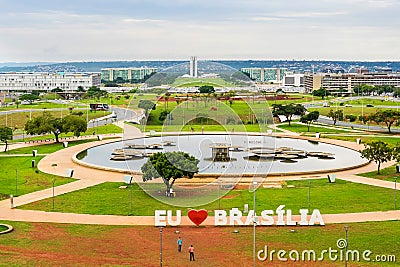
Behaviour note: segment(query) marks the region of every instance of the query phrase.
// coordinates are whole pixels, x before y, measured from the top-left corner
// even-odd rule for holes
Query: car
[[[375,107],[371,104],[367,104],[366,107]]]
[[[350,104],[346,104],[345,107],[352,107],[352,105]]]

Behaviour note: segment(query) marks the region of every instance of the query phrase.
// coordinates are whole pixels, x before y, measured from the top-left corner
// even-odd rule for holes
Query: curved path
[[[55,195],[59,195],[96,185],[107,181],[118,182],[123,180],[123,174],[90,168],[79,165],[72,161],[72,155],[86,148],[96,145],[114,141],[119,139],[98,141],[67,148],[51,154],[40,161],[38,167],[41,171],[61,176],[66,176],[66,169],[74,169],[74,178],[80,179],[74,182],[56,187],[55,190]],[[117,225],[154,225],[154,216],[128,216],[98,215],[78,214],[11,209],[9,200],[0,201],[0,220],[42,222],[65,223],[94,224]],[[324,214],[323,216],[325,223],[344,223],[374,221],[400,220],[400,210],[395,211],[354,213],[340,214]],[[394,189],[394,182],[385,181],[357,176],[355,174],[376,170],[376,166],[374,162],[362,167],[336,173],[338,179],[369,185]],[[14,206],[18,206],[48,198],[52,196],[52,188],[40,191],[14,198]],[[307,175],[268,177],[267,181],[276,181],[300,179],[315,179],[326,178],[327,173]],[[143,134],[135,127],[124,125],[120,121],[119,125],[125,129],[124,138],[129,138],[143,136]],[[358,150],[364,147],[355,143],[328,139],[318,139],[318,140],[329,143],[346,146]],[[187,217],[183,216],[181,225],[194,225]],[[214,218],[210,216],[202,225],[214,225]],[[275,134],[281,136],[290,136],[289,132]],[[384,164],[382,168],[392,165],[393,162]],[[293,216],[294,220],[298,220],[298,216]],[[135,177],[139,182],[142,177]],[[300,137],[296,135],[296,138],[306,138]]]

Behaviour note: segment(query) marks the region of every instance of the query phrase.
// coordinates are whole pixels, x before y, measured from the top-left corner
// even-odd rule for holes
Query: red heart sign
[[[188,213],[188,216],[191,221],[198,226],[205,221],[205,220],[208,216],[208,212],[207,211],[203,209],[198,211],[196,210],[191,209]]]

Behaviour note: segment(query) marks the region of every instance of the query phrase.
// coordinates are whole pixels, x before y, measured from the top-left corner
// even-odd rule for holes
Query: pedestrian
[[[181,237],[179,237],[177,242],[178,246],[178,252],[181,252],[182,245],[182,241]]]
[[[204,133],[204,126],[203,125],[201,130],[203,135]]]
[[[194,253],[194,249],[193,245],[190,245],[189,250],[188,248],[190,256],[190,261],[195,261]]]

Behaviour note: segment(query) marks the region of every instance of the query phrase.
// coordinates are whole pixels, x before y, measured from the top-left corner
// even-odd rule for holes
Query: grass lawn
[[[39,223],[0,221],[13,226],[15,231],[0,237],[0,243],[0,262],[0,266],[97,266],[101,265],[112,266],[159,266],[159,229],[152,226],[115,226],[93,225]],[[198,227],[184,226],[176,228],[168,227],[163,229],[163,264],[167,266],[188,266],[189,260],[186,250],[189,244],[193,244],[195,248],[196,261],[189,264],[195,266],[253,266],[253,227]],[[256,252],[268,246],[269,251],[274,250],[296,251],[314,250],[318,258],[323,250],[338,249],[336,243],[338,239],[345,238],[344,224],[336,224],[322,227],[263,227],[257,228],[256,242]],[[377,255],[394,255],[398,259],[400,255],[400,229],[397,221],[353,223],[348,224],[348,239],[349,249],[362,252],[366,250],[372,251],[371,260]],[[278,262],[275,252],[274,261],[257,262],[257,266],[345,266],[345,261],[332,261],[325,255],[324,261],[310,262],[305,261],[295,262]],[[396,266],[395,262],[381,263],[360,261],[360,262],[351,261],[348,266]],[[178,236],[182,237],[184,250],[181,254],[176,251],[176,241]],[[294,233],[288,230],[293,228],[297,230]],[[233,233],[233,229],[238,229],[239,233]],[[176,229],[180,231],[179,235],[175,233]]]
[[[24,147],[11,150],[9,150],[6,152],[0,151],[0,155],[4,155],[4,154],[8,155],[23,154],[32,154],[32,150],[37,150],[39,155],[40,154],[49,154],[57,151],[63,149],[63,143],[54,143],[50,144],[46,144],[34,146]],[[84,143],[93,142],[94,140],[94,139],[86,139],[82,140],[76,140],[68,141],[68,146],[72,146],[79,145]],[[98,138],[96,137],[95,136],[95,141]]]
[[[9,114],[5,115],[5,114],[0,115],[0,126],[4,126],[7,124],[8,127],[15,128],[22,130],[27,121],[31,118],[34,118],[42,115],[44,113],[40,110],[34,112],[21,112]],[[105,111],[101,112],[88,112],[88,119],[90,120],[101,117],[111,114],[111,112]],[[70,114],[69,109],[53,111],[46,111],[55,117],[60,117],[65,116]],[[81,115],[86,119],[86,110],[73,110],[76,111],[81,111],[85,114]]]
[[[74,179],[58,177],[40,172],[35,168],[31,168],[31,161],[35,159],[36,164],[44,157],[11,157],[0,157],[1,168],[0,177],[0,198],[8,198],[10,194],[17,196],[52,187],[52,181],[55,177],[55,185],[57,186],[74,181]]]
[[[81,136],[93,136],[93,132],[94,133],[96,134],[94,135],[103,134],[122,133],[123,129],[113,124],[109,124],[105,125],[91,128],[88,128],[86,132],[82,133],[81,132]],[[32,137],[29,137],[29,135],[26,135],[23,140],[24,141],[48,140],[55,139],[54,135],[52,134],[47,134],[49,135],[44,135]],[[59,136],[60,138],[75,137],[73,133],[71,132],[69,133],[64,133]],[[19,142],[23,141],[20,139],[16,139],[18,140],[13,140],[10,142]],[[94,136],[94,139],[98,137]]]
[[[380,170],[380,174],[378,176],[377,171],[378,170],[375,171],[361,174],[357,174],[360,176],[382,180],[394,182],[394,177],[396,177],[400,178],[400,174],[398,173],[396,173],[396,165],[394,165]],[[397,181],[400,185],[400,179],[397,179]]]
[[[400,136],[392,135],[386,134],[388,135],[383,135],[375,136],[371,134],[369,135],[367,134],[363,135],[360,134],[356,135],[335,135],[323,136],[323,137],[340,140],[347,141],[356,142],[357,139],[360,138],[362,143],[378,141],[382,141],[388,143],[392,145],[395,145],[400,142]]]
[[[144,126],[138,125],[132,125],[138,128],[142,131],[147,132],[153,130],[157,132],[191,132],[191,128],[193,128],[195,133],[201,133],[203,126],[205,132],[224,131],[231,133],[233,128],[235,132],[265,132],[270,129],[265,125],[260,125],[256,124],[252,125],[202,125],[194,124],[192,125],[187,125],[183,126],[179,125],[170,125],[166,126],[160,125],[148,125]]]
[[[393,194],[392,190],[348,182],[340,180],[333,184],[328,183],[326,179],[311,180],[311,209],[320,209],[322,214],[376,211],[384,211],[393,209]],[[128,215],[130,211],[129,189],[121,189],[117,188],[123,183],[106,183],[56,197],[55,202],[55,211],[76,213],[99,214]],[[294,214],[298,214],[299,209],[308,207],[308,190],[307,181],[288,181],[289,186],[294,184],[295,188],[271,189],[258,188],[257,193],[257,210],[270,209],[275,209],[284,202],[287,209],[292,209]],[[147,195],[136,183],[133,187],[134,194],[133,215],[154,215],[154,209],[181,209],[184,214],[188,209],[166,205]],[[211,203],[196,208],[202,208],[212,211],[218,208],[217,194],[217,190],[202,191],[196,195],[188,194],[183,188],[174,188],[178,197],[168,200],[176,204],[196,207],[197,200],[201,199],[205,204],[208,199]],[[247,190],[233,190],[220,200],[221,209],[229,209],[236,207],[242,209],[244,203],[253,203],[253,194]],[[51,211],[51,198],[41,201],[22,206],[23,209],[29,209]],[[161,184],[150,183],[143,186],[162,200],[165,187]],[[161,194],[157,195],[157,190],[161,190]],[[349,206],[343,203],[352,203]]]
[[[0,232],[2,232],[8,230],[8,227],[1,225],[0,226]]]
[[[292,122],[290,127],[287,123],[282,124],[278,124],[277,127],[280,128],[294,132],[298,133],[302,133],[306,134],[319,132],[320,133],[338,133],[336,134],[345,133],[354,133],[354,131],[350,130],[345,130],[341,128],[336,128],[331,126],[323,127],[315,125],[311,125],[309,132],[306,125],[295,122]]]

